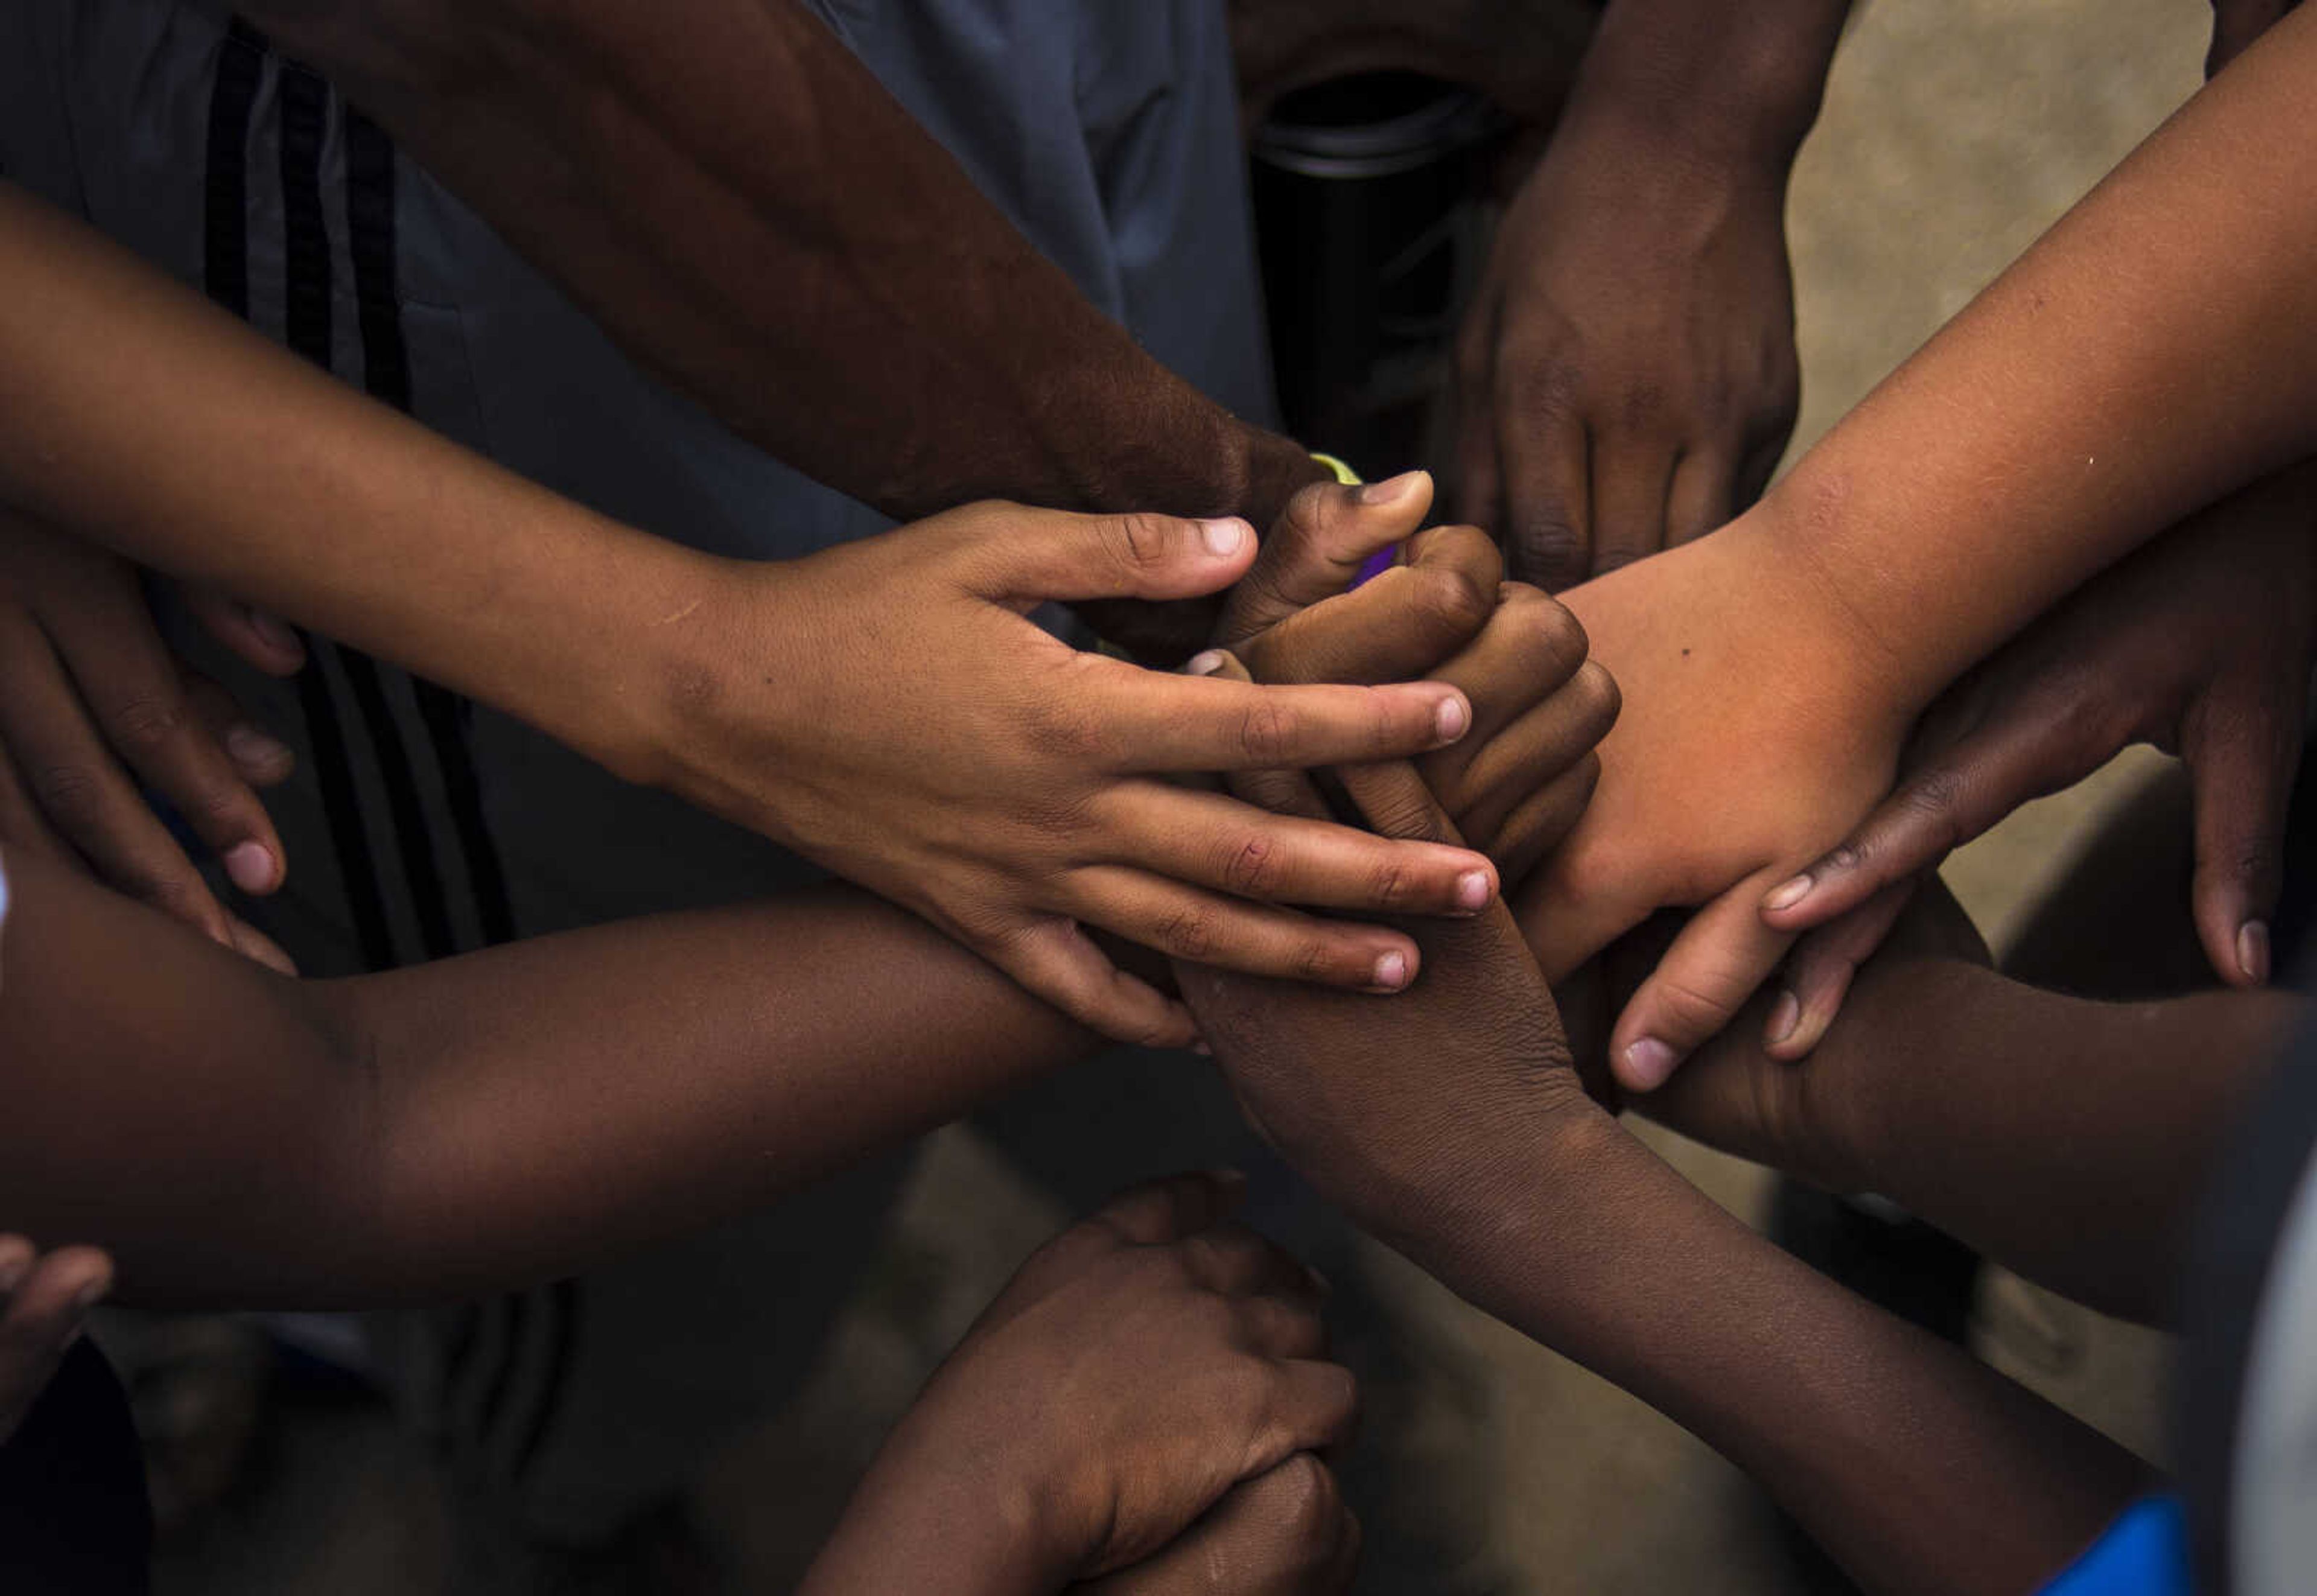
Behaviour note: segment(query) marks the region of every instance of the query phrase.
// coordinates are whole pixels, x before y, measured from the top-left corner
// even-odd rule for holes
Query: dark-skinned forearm
[[[1865,1303],[1780,1251],[1704,1197],[1596,1109],[1570,1124],[1492,1215],[1474,1215],[1442,1249],[1448,1279],[1463,1296],[1642,1397],[1696,1433],[1766,1485],[1865,1589],[1880,1592],[2032,1590],[2087,1543],[2147,1480],[2145,1467],[2103,1438],[1953,1348]]]
[[[1611,0],[1584,61],[1570,115],[1613,114],[1634,120],[1695,158],[1775,166],[1779,182],[1817,116],[1828,71],[1850,7],[1850,0]]]
[[[741,435],[819,480],[906,520],[989,497],[1067,508],[1243,515],[1262,527],[1318,469],[1289,442],[1237,421],[1147,354],[1029,243],[824,24],[792,0],[751,4],[700,0],[676,6],[398,0],[324,8],[292,3],[243,8],[320,67],[586,309],[631,355],[691,394]]]
[[[2028,1278],[2111,1314],[2149,1323],[2171,1323],[2197,1203],[2230,1127],[2306,1007],[2289,993],[2216,991],[2160,1002],[2101,1003],[2027,987],[1961,959],[1897,956],[1872,963],[1858,977],[1835,1025],[1805,1061],[1782,1064],[1761,1055],[1758,1003],[1644,1108],[1681,1131],[1841,1190],[1881,1192]]]
[[[904,911],[839,886],[745,908],[641,920],[531,941],[385,976],[309,984],[285,981],[74,874],[12,851],[0,1041],[8,1063],[8,1113],[0,1118],[0,1210],[30,1233],[88,1239],[114,1251],[124,1300],[185,1305],[343,1305],[443,1297],[556,1276],[620,1250],[765,1204],[1085,1052],[1091,1038]]]

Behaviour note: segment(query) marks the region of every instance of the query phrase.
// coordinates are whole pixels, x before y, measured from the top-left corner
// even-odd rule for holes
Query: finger
[[[1589,475],[1592,498],[1590,573],[1602,574],[1659,551],[1667,542],[1666,513],[1676,453],[1671,445],[1656,438],[1632,435],[1595,433],[1591,442]]]
[[[1357,589],[1298,612],[1244,642],[1240,654],[1257,681],[1286,685],[1339,683],[1373,684],[1402,681],[1428,675],[1481,634],[1498,606],[1502,560],[1493,542],[1475,527],[1443,527],[1410,541],[1409,560],[1384,571]]]
[[[1266,1410],[1240,1472],[1250,1475],[1262,1472],[1300,1451],[1321,1450],[1347,1440],[1355,1426],[1358,1412],[1357,1384],[1350,1370],[1328,1361],[1298,1358],[1275,1362]]]
[[[1454,817],[1461,833],[1482,839],[1482,850],[1496,861],[1509,899],[1537,866],[1574,831],[1590,802],[1601,774],[1598,757],[1588,754],[1580,763],[1533,794],[1505,817],[1492,820],[1487,815]]]
[[[1399,992],[1413,979],[1419,960],[1413,939],[1387,927],[1321,920],[1293,911],[1230,899],[1142,872],[1114,867],[1096,867],[1080,872],[1081,901],[1076,911],[1088,923],[1183,961],[1257,975],[1378,993]]]
[[[1591,564],[1588,444],[1584,425],[1568,397],[1547,394],[1525,418],[1499,427],[1499,456],[1505,472],[1506,521],[1496,529],[1504,539],[1510,577],[1554,593],[1585,580]]]
[[[1083,1596],[1338,1596],[1350,1588],[1360,1535],[1332,1475],[1316,1456],[1298,1453],[1259,1475],[1239,1483],[1196,1522],[1156,1555],[1131,1566],[1070,1588]]]
[[[252,787],[267,788],[279,785],[295,771],[295,755],[289,746],[250,722],[231,694],[219,684],[202,674],[186,669],[180,674],[187,699],[201,726],[225,752],[239,776]]]
[[[1454,348],[1454,478],[1453,501],[1457,516],[1480,525],[1503,537],[1506,532],[1497,422],[1493,402],[1495,375],[1494,358],[1502,299],[1484,290],[1479,304],[1466,318]]]
[[[1318,1308],[1319,1300],[1307,1283],[1290,1291],[1239,1294],[1233,1305],[1242,1345],[1266,1357],[1280,1359],[1313,1359],[1324,1358],[1328,1350],[1327,1328]]]
[[[181,596],[189,611],[215,641],[260,672],[281,678],[295,676],[306,663],[307,650],[296,630],[277,617],[231,598],[215,589],[197,584],[181,585]]]
[[[122,586],[91,594],[89,605],[50,622],[50,636],[85,704],[112,750],[142,782],[176,810],[197,836],[217,854],[237,887],[252,894],[272,892],[282,881],[282,847],[262,802],[192,708],[177,660],[155,631],[142,595],[132,586]]]
[[[1499,589],[1498,604],[1484,630],[1472,644],[1433,673],[1433,679],[1459,688],[1472,706],[1474,724],[1456,743],[1425,758],[1420,767],[1437,790],[1455,780],[1509,726],[1564,687],[1586,663],[1590,641],[1574,614],[1528,583],[1505,583]]]
[[[1936,866],[1949,852],[1979,836],[2022,804],[2088,776],[2114,749],[2098,753],[2038,713],[2006,713],[1911,773],[1844,842],[1767,892],[1760,907],[1763,922],[1781,931],[1796,932],[1821,924],[1856,907],[1887,886]]]
[[[45,639],[28,625],[0,624],[0,677],[9,687],[0,697],[0,740],[4,740],[25,791],[51,828],[114,888],[166,911],[219,941],[230,944],[225,916],[194,866],[135,789],[102,741]]]
[[[1227,790],[1239,801],[1273,813],[1291,815],[1311,820],[1328,820],[1331,817],[1324,799],[1307,773],[1296,770],[1232,772],[1226,780]],[[1209,668],[1208,673],[1239,682],[1251,680],[1242,661],[1227,650],[1212,650],[1198,659]]]
[[[1049,919],[997,937],[959,937],[1025,988],[1082,1026],[1117,1041],[1157,1048],[1185,1048],[1196,1038],[1197,1029],[1186,1008],[1113,964],[1076,923]]]
[[[1463,847],[1419,846],[1376,837],[1332,821],[1266,813],[1230,796],[1153,785],[1133,790],[1137,823],[1123,827],[1134,865],[1176,881],[1263,902],[1381,914],[1472,915],[1485,908],[1497,893],[1497,876],[1484,857]]]
[[[1646,1092],[1663,1083],[1688,1054],[1722,1030],[1779,964],[1794,937],[1765,927],[1756,907],[1769,881],[1768,873],[1759,873],[1718,897],[1689,920],[1656,968],[1630,1000],[1611,1034],[1611,1066],[1620,1084],[1632,1092]]]
[[[1180,676],[1147,671],[1113,660],[1088,660],[1125,674],[1104,673],[1108,692],[1095,713],[1114,767],[1155,772],[1204,772],[1288,767],[1301,768],[1409,758],[1453,743],[1466,734],[1472,718],[1468,700],[1455,688],[1427,681],[1375,686],[1260,686],[1202,672],[1212,656],[1200,656]]]
[[[1117,1194],[1086,1221],[1107,1229],[1135,1245],[1163,1245],[1204,1232],[1235,1212],[1245,1197],[1246,1177],[1237,1170],[1221,1169],[1176,1175],[1142,1183]]]
[[[1399,840],[1458,844],[1462,841],[1454,825],[1413,765],[1397,760],[1391,763],[1348,767],[1337,772],[1345,789],[1370,826],[1381,836]]]
[[[2253,702],[2240,708],[2217,706],[2208,699],[2183,736],[2183,756],[2190,774],[2195,801],[2195,859],[2191,904],[2198,935],[2215,972],[2232,986],[2265,985],[2272,974],[2269,923],[2281,889],[2284,838],[2301,743],[2299,712],[2282,704]]]
[[[54,1375],[67,1349],[83,1328],[88,1310],[110,1287],[112,1269],[106,1255],[92,1248],[74,1247],[55,1251],[31,1263],[0,1314],[0,1441],[13,1432]]]
[[[1685,452],[1674,468],[1666,500],[1665,539],[1667,548],[1690,542],[1725,525],[1732,516],[1739,464],[1733,453],[1716,446],[1706,446]]]
[[[1875,953],[1913,896],[1921,878],[1910,876],[1885,888],[1847,914],[1803,936],[1787,960],[1782,989],[1774,999],[1764,1022],[1764,1049],[1770,1057],[1785,1063],[1799,1060],[1813,1050],[1837,1018],[1856,972]]]
[[[228,915],[229,945],[247,958],[282,975],[294,978],[299,974],[295,963],[286,952],[271,938],[239,917]]]
[[[1231,645],[1256,636],[1323,600],[1344,594],[1368,559],[1416,534],[1431,506],[1435,488],[1428,473],[1414,471],[1379,483],[1358,485],[1318,483],[1300,490],[1276,522],[1247,574],[1234,589],[1221,635]]]
[[[1493,836],[1498,822],[1528,797],[1589,759],[1614,726],[1623,704],[1614,679],[1597,662],[1587,661],[1567,685],[1495,735],[1459,770],[1447,764],[1452,749],[1419,767],[1467,837]],[[1445,767],[1434,774],[1435,761]]]
[[[1284,1250],[1242,1224],[1221,1224],[1185,1238],[1178,1247],[1195,1280],[1206,1289],[1230,1296],[1262,1295],[1283,1298],[1311,1313],[1322,1297],[1316,1274]]]
[[[1075,602],[1108,598],[1181,599],[1214,593],[1241,578],[1257,555],[1257,537],[1248,523],[1235,517],[1193,520],[1150,513],[1090,516],[1010,506],[989,506],[961,525],[953,554],[964,589],[1024,612],[1045,601]],[[1001,516],[1006,523],[1001,534],[992,536],[983,520]]]

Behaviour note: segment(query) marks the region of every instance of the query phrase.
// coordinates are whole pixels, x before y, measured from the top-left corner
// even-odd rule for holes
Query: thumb
[[[1226,644],[1242,641],[1349,587],[1368,560],[1418,533],[1435,497],[1430,475],[1413,471],[1383,482],[1361,485],[1315,483],[1296,493],[1264,540],[1262,551],[1234,593],[1220,634]]]
[[[2194,794],[2195,862],[2191,904],[2199,938],[2214,970],[2225,982],[2237,986],[2264,985],[2271,975],[2269,921],[2281,890],[2283,838],[2302,740],[2299,721],[2278,704],[2261,704],[2237,713],[2215,715],[2209,703],[2199,711],[2196,725],[2182,740]]]
[[[1729,889],[1691,919],[1627,1004],[1609,1039],[1612,1069],[1622,1086],[1633,1092],[1648,1092],[1664,1082],[1688,1054],[1724,1028],[1776,969],[1794,937],[1762,925],[1756,905],[1775,874],[1765,870]]]
[[[1092,516],[1016,508],[1021,523],[1001,537],[976,540],[966,546],[968,589],[1025,612],[1042,603],[1128,598],[1164,601],[1204,596],[1228,587],[1242,576],[1257,553],[1257,537],[1248,523],[1236,517],[1193,520],[1150,513]]]

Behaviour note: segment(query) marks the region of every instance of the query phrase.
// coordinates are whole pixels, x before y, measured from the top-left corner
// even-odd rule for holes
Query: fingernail
[[[1371,506],[1384,506],[1401,500],[1413,491],[1423,473],[1419,471],[1409,471],[1383,481],[1367,484],[1358,489],[1357,496],[1361,503]]]
[[[1442,702],[1436,714],[1436,731],[1442,744],[1453,742],[1463,736],[1470,723],[1470,710],[1461,696],[1453,696]]]
[[[85,1285],[73,1300],[74,1311],[84,1314],[106,1296],[112,1283],[109,1277],[101,1276]]]
[[[237,763],[245,766],[270,767],[278,764],[291,753],[284,743],[251,725],[238,724],[228,729],[221,739],[227,752]]]
[[[1458,877],[1455,885],[1454,900],[1458,908],[1467,912],[1477,912],[1488,905],[1493,892],[1490,875],[1486,871],[1465,872]]]
[[[1777,993],[1767,1018],[1766,1028],[1766,1040],[1772,1045],[1782,1043],[1792,1036],[1799,1021],[1801,1010],[1798,1000],[1793,992],[1782,990]]]
[[[1764,900],[1763,906],[1768,911],[1780,911],[1794,906],[1809,894],[1813,884],[1812,877],[1806,874],[1794,876],[1774,889]]]
[[[1234,518],[1203,520],[1199,523],[1203,541],[1208,551],[1217,558],[1235,557],[1253,536],[1252,528],[1245,521]]]
[[[1222,651],[1212,650],[1194,655],[1183,668],[1185,674],[1197,677],[1212,675],[1221,668],[1225,657]]]
[[[2268,981],[2271,968],[2270,933],[2265,922],[2256,920],[2244,923],[2238,933],[2236,951],[2241,970],[2249,980],[2257,984],[2264,984]]]
[[[1625,1053],[1625,1083],[1631,1090],[1644,1092],[1655,1089],[1669,1077],[1677,1061],[1675,1052],[1669,1045],[1654,1037],[1644,1037],[1629,1045]]]
[[[1408,979],[1407,958],[1400,952],[1391,952],[1381,956],[1374,965],[1373,985],[1379,990],[1397,991],[1406,984]]]
[[[1189,1051],[1201,1057],[1211,1057],[1214,1054],[1212,1046],[1203,1038],[1194,1038],[1189,1046]]]
[[[226,852],[223,861],[228,876],[237,887],[246,892],[256,893],[269,891],[274,883],[276,874],[274,856],[263,843],[246,840]]]
[[[302,652],[302,646],[295,631],[281,619],[263,611],[252,609],[247,612],[252,628],[271,645],[289,652]]]

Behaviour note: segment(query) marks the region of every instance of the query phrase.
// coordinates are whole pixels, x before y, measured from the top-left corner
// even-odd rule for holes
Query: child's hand
[[[885,1445],[804,1589],[812,1596],[860,1590],[1045,1591],[1152,1558],[1242,1483],[1265,1475],[1292,1457],[1344,1440],[1355,1416],[1355,1389],[1349,1371],[1327,1360],[1317,1276],[1251,1232],[1225,1222],[1239,1191],[1236,1176],[1193,1174],[1132,1189],[1035,1253],[977,1323]]]
[[[99,547],[0,512],[0,743],[44,820],[109,885],[173,915],[228,946],[238,946],[234,922],[139,789],[146,787],[173,805],[245,892],[269,893],[280,886],[286,863],[282,845],[256,792],[286,778],[293,763],[290,749],[248,724],[224,688],[180,662],[157,632],[135,568]],[[222,600],[200,599],[195,605],[215,636],[259,668],[289,675],[302,663],[302,650],[288,629]]]
[[[1192,1528],[1155,1556],[1111,1574],[1070,1587],[1079,1596],[1333,1596],[1349,1589],[1357,1561],[1361,1533],[1326,1465],[1311,1453],[1300,1453],[1262,1475],[1237,1485]]]
[[[12,1436],[53,1376],[67,1349],[84,1327],[89,1308],[110,1288],[113,1271],[106,1253],[90,1247],[68,1247],[41,1254],[22,1236],[0,1233],[0,1445]]]
[[[1468,914],[1496,894],[1494,868],[1472,850],[1391,844],[1343,827],[1268,814],[1173,780],[1183,773],[1412,756],[1458,740],[1472,718],[1461,693],[1438,684],[1272,687],[1195,680],[1074,650],[1027,619],[1038,604],[1121,594],[1164,600],[1215,591],[1239,578],[1257,551],[1244,522],[1084,516],[981,504],[782,565],[726,566],[705,601],[669,616],[666,704],[638,706],[650,724],[640,752],[608,763],[770,837],[920,914],[1083,1024],[1139,1043],[1185,1044],[1194,1033],[1181,1007],[1113,965],[1085,932],[1096,928],[1176,956],[1375,991],[1413,973],[1414,946],[1390,928],[1320,919],[1274,905],[1372,913]]]
[[[1322,486],[1302,494],[1273,533],[1236,597],[1222,640],[1258,682],[1382,681],[1416,670],[1463,689],[1474,712],[1474,728],[1462,741],[1416,761],[1465,843],[1490,856],[1507,883],[1516,883],[1577,823],[1599,773],[1592,750],[1615,721],[1617,688],[1605,669],[1587,659],[1587,637],[1572,614],[1535,587],[1493,580],[1498,567],[1494,546],[1477,528],[1446,526],[1408,536],[1429,499],[1429,480],[1419,473],[1379,486],[1379,506],[1360,498],[1363,490]],[[1348,594],[1344,585],[1364,558],[1406,537],[1408,560]],[[1300,782],[1257,784],[1276,806],[1312,814]],[[1478,597],[1486,619],[1475,629],[1469,617]]]
[[[2184,759],[2195,794],[2196,866],[2189,907],[2213,970],[2231,986],[2259,986],[2270,977],[2268,924],[2281,885],[2283,845],[2317,643],[2317,472],[2306,466],[2268,479],[2182,524],[2100,575],[1954,686],[1922,717],[1907,752],[1905,778],[1872,814],[1786,886],[1765,920],[1783,931],[1812,930],[1788,962],[1785,1000],[1770,1008],[1770,1051],[1785,1059],[1805,1054],[1835,1018],[1852,973],[1874,951],[1918,876],[2026,802],[2082,780],[2132,742],[2147,741]]]

